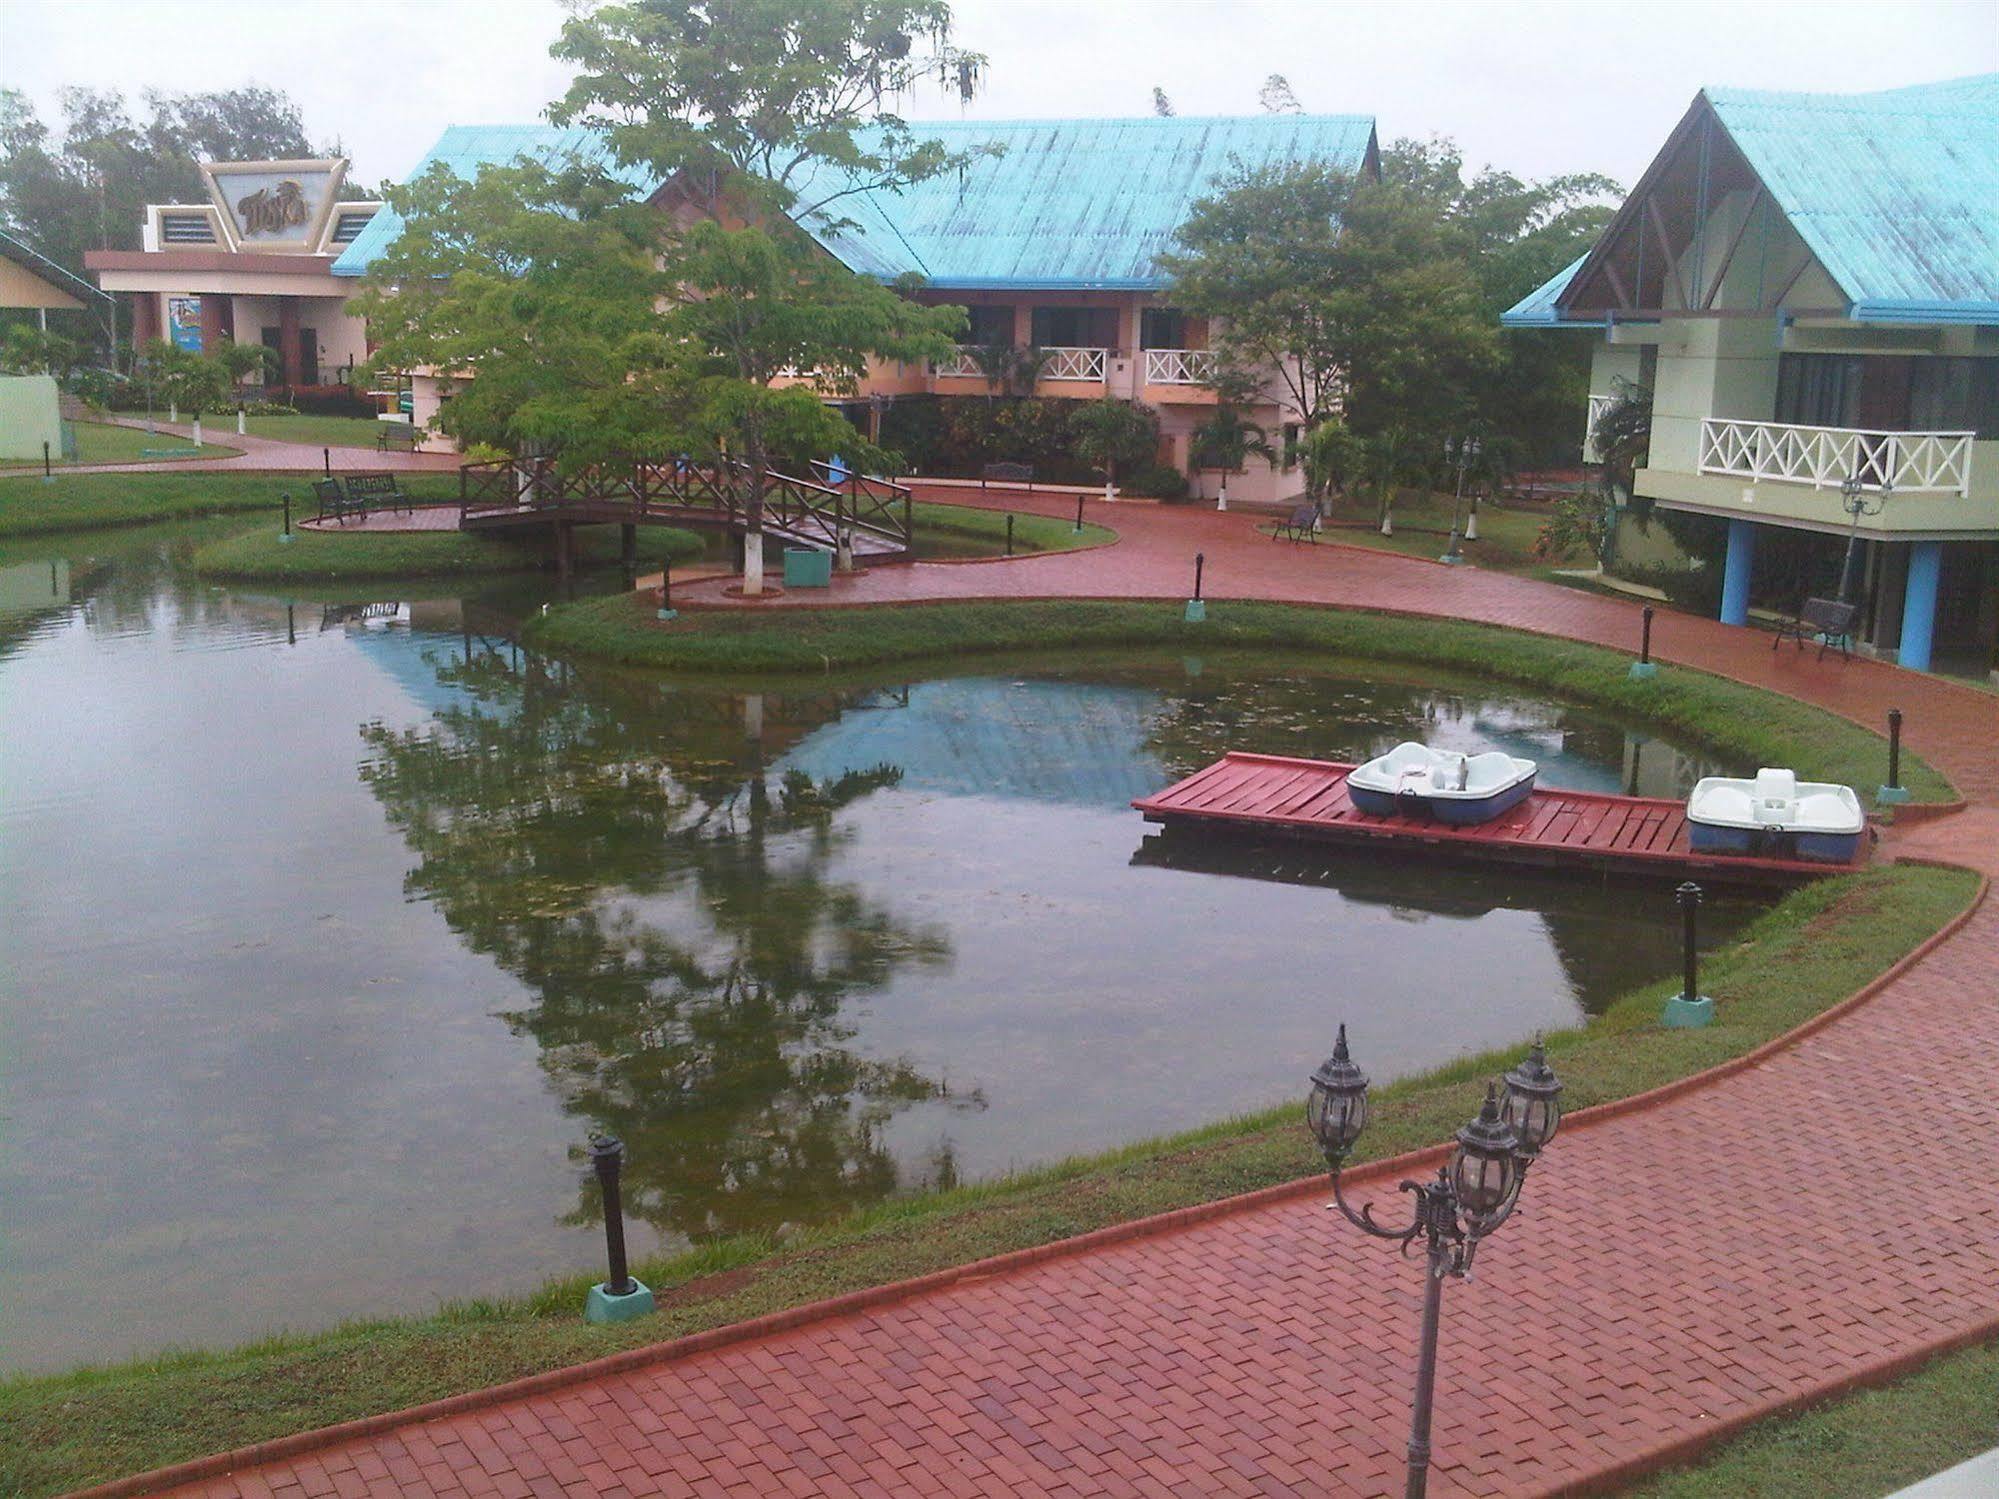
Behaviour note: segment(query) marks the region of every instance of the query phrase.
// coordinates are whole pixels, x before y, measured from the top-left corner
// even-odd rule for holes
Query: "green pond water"
[[[1126,804],[1234,748],[1356,759],[1406,738],[1534,756],[1547,784],[1678,794],[1711,765],[1682,748],[1533,695],[1358,664],[1249,657],[995,660],[776,690],[678,682],[541,658],[513,644],[514,623],[550,595],[539,579],[439,597],[417,588],[314,601],[204,584],[186,566],[195,542],[243,528],[239,520],[10,545],[0,564],[0,1369],[43,1369],[505,1294],[598,1263],[601,1234],[579,1151],[593,1129],[628,1141],[627,1200],[636,1250],[815,1220],[888,1196],[1108,1147],[1296,1097],[1341,1020],[1378,1080],[1568,1023],[1675,964],[1675,922],[1666,888],[1165,839]],[[1757,907],[1723,898],[1706,907],[1708,940],[1726,940]]]

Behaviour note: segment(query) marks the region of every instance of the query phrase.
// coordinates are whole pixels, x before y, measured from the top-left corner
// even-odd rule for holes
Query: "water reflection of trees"
[[[434,903],[455,932],[521,980],[532,1002],[503,1018],[540,1047],[540,1062],[570,1113],[628,1140],[627,1205],[660,1228],[697,1237],[813,1218],[885,1196],[905,1181],[884,1140],[889,1118],[913,1104],[945,1098],[945,1089],[908,1063],[859,1053],[846,1009],[908,966],[949,961],[944,935],[910,927],[832,871],[848,837],[836,813],[901,777],[891,765],[819,782],[795,772],[773,782],[763,769],[766,747],[838,713],[839,697],[753,704],[618,678],[592,681],[534,659],[478,655],[436,667],[460,700],[417,731],[366,724],[364,778],[417,857],[405,888]],[[949,1156],[930,1163],[931,1177],[951,1178]],[[577,1217],[596,1213],[594,1192],[584,1192]]]

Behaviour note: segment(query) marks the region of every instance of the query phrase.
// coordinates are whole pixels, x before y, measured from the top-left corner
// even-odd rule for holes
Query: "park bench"
[[[363,515],[370,508],[394,510],[408,512],[413,508],[410,498],[400,487],[395,476],[390,473],[354,475],[345,480],[348,501],[359,503]]]
[[[1031,492],[1033,477],[1032,465],[1014,462],[996,462],[983,466],[981,474],[981,490],[985,489],[990,481],[1005,484],[1024,484]]]
[[[347,515],[366,516],[367,500],[352,498],[337,478],[329,477],[314,481],[313,490],[319,504],[319,520],[331,518],[344,525]]]
[[[415,452],[422,436],[413,423],[383,421],[378,424],[377,449],[382,452],[397,451]]]
[[[1822,659],[1828,646],[1837,645],[1843,658],[1850,658],[1852,631],[1859,612],[1858,604],[1816,597],[1806,599],[1793,619],[1780,623],[1772,642],[1773,652],[1787,638],[1795,640],[1800,653],[1807,638],[1816,636],[1819,643],[1818,659]]]
[[[1287,517],[1274,526],[1271,533],[1274,540],[1287,538],[1296,543],[1312,539],[1319,518],[1317,507],[1311,504],[1304,504],[1294,508]]]

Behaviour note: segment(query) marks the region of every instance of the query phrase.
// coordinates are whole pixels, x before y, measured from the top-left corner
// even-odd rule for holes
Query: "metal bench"
[[[1807,638],[1816,637],[1819,643],[1818,659],[1822,659],[1828,647],[1837,645],[1844,659],[1850,659],[1852,631],[1859,612],[1859,604],[1821,598],[1807,598],[1793,619],[1780,623],[1772,642],[1773,653],[1785,638],[1794,639],[1800,653]]]
[[[1296,543],[1312,539],[1319,517],[1317,507],[1311,504],[1304,504],[1294,508],[1285,519],[1274,526],[1271,533],[1274,540],[1287,538]]]
[[[378,452],[399,451],[415,452],[422,436],[412,422],[379,422],[377,441]]]
[[[1004,484],[1023,484],[1031,493],[1033,478],[1033,469],[1031,465],[1013,462],[997,462],[984,465],[981,474],[981,490],[985,489],[990,481]]]
[[[348,501],[359,503],[363,515],[370,507],[408,512],[413,508],[410,498],[400,487],[395,476],[389,473],[350,476],[345,480]]]
[[[319,504],[319,520],[332,518],[343,525],[348,515],[356,515],[366,518],[367,500],[350,497],[341,480],[330,477],[314,481],[313,490]]]

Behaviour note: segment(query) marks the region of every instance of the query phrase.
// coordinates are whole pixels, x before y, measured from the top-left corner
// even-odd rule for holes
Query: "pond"
[[[513,643],[512,623],[548,595],[538,579],[459,596],[290,601],[194,579],[184,559],[208,523],[14,547],[0,558],[0,928],[0,1358],[8,1369],[47,1369],[177,1345],[209,1346],[512,1291],[597,1264],[601,1239],[578,1150],[596,1128],[628,1141],[627,1197],[638,1249],[811,1221],[891,1195],[1098,1150],[1295,1098],[1342,1020],[1381,1081],[1570,1022],[1674,965],[1674,924],[1664,888],[1383,862],[1354,854],[1167,840],[1126,805],[1232,747],[1350,759],[1408,738],[1533,755],[1550,784],[1677,794],[1708,767],[1698,755],[1578,709],[1409,671],[1267,658],[999,660],[774,690],[681,682],[542,659]],[[1725,899],[1708,907],[1707,939],[1725,941],[1759,907]]]

